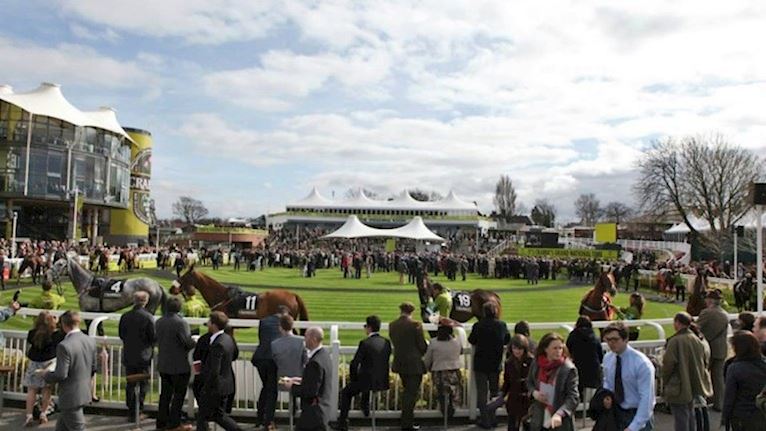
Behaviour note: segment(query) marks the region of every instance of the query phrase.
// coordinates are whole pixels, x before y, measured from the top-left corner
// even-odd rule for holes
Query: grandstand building
[[[124,128],[118,123],[114,109],[104,107],[94,111],[82,111],[67,101],[57,84],[44,83],[33,91],[16,93],[10,86],[0,85],[0,219],[5,223],[4,238],[13,238],[14,214],[16,221],[16,239],[86,239],[94,243],[104,240],[114,244],[141,243],[147,240],[149,225],[152,221],[153,204],[149,196],[149,178],[151,170],[151,134],[143,130]]]
[[[417,201],[405,190],[394,198],[386,200],[378,200],[368,197],[361,188],[349,199],[335,200],[326,198],[315,188],[303,199],[286,205],[286,211],[269,215],[266,220],[268,228],[277,229],[303,227],[308,228],[321,227],[329,230],[338,228],[344,223],[349,215],[355,215],[366,224],[374,227],[387,228],[403,226],[415,216],[420,216],[428,228],[444,236],[463,231],[472,233],[478,231],[484,232],[497,226],[495,222],[480,214],[477,203],[463,201],[452,191],[443,199],[436,201]]]

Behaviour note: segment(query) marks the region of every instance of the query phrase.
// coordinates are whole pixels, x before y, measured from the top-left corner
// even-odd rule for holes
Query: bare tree
[[[535,201],[535,204],[530,214],[531,218],[535,224],[548,227],[553,227],[555,222],[556,214],[556,208],[546,199],[540,199]]]
[[[603,213],[605,220],[619,224],[623,221],[633,213],[632,209],[627,205],[616,201],[612,201],[607,204],[603,209]]]
[[[367,197],[373,199],[378,199],[379,197],[378,193],[370,189],[364,188],[362,188],[362,190]],[[356,197],[359,193],[359,189],[351,188],[349,188],[345,193],[345,197],[348,199]]]
[[[501,175],[496,185],[494,200],[493,200],[496,211],[501,217],[507,220],[516,213],[516,202],[517,196],[511,180],[508,175]]]
[[[580,220],[581,224],[588,226],[594,226],[599,219],[601,214],[600,202],[592,192],[588,194],[581,194],[575,202],[575,211]]]
[[[691,136],[678,140],[670,138],[654,142],[638,162],[640,176],[634,189],[642,208],[657,213],[672,211],[677,213],[690,230],[691,237],[703,239],[714,251],[722,253],[730,236],[730,230],[752,207],[747,198],[749,184],[764,177],[763,161],[752,151],[731,144],[721,135]],[[709,232],[702,236],[690,221],[692,216],[704,219],[710,226]]]
[[[431,191],[418,188],[414,188],[416,189],[409,190],[409,195],[410,194],[412,198],[418,201],[437,201],[443,199],[443,196],[439,193],[435,191],[431,190]]]
[[[205,217],[208,213],[208,211],[202,202],[187,196],[181,196],[172,206],[173,213],[182,219],[188,224],[193,224]]]

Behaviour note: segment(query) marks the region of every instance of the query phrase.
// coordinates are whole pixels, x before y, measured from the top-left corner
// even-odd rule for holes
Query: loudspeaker
[[[737,237],[741,238],[744,237],[744,226],[736,226],[736,233]]]
[[[752,183],[750,189],[751,203],[755,205],[766,205],[766,183]]]

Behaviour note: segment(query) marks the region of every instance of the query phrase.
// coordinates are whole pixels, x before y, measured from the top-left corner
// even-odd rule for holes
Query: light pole
[[[738,246],[737,241],[738,233],[738,229],[736,225],[734,225],[733,230],[734,235],[733,236],[733,269],[732,274],[733,272],[733,278],[735,282],[738,281]]]
[[[15,211],[13,211],[12,216],[12,233],[11,254],[10,258],[15,258],[16,254],[16,239],[17,227],[18,213]]]
[[[74,189],[69,191],[70,193],[74,193],[73,215],[72,224],[72,240],[76,245],[78,242],[78,238],[76,238],[77,226],[78,208],[78,202],[77,202],[79,194],[79,190],[76,186]]]
[[[757,291],[757,309],[759,316],[763,311],[763,224],[762,220],[764,213],[764,205],[756,205],[756,213],[757,221],[756,219],[757,239],[756,255]]]

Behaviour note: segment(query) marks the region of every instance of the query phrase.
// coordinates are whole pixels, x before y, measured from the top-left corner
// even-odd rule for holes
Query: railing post
[[[97,335],[97,329],[100,324],[105,321],[109,319],[109,316],[100,316],[95,318],[91,321],[91,322],[88,328],[88,335],[92,337],[96,337]]]
[[[330,328],[331,354],[332,367],[330,401],[331,411],[330,420],[337,421],[339,401],[339,378],[340,356],[340,342],[338,338],[338,325],[332,325]]]
[[[645,321],[645,324],[652,327],[656,329],[658,333],[658,339],[662,340],[666,339],[666,335],[663,326],[655,322],[647,321]]]

